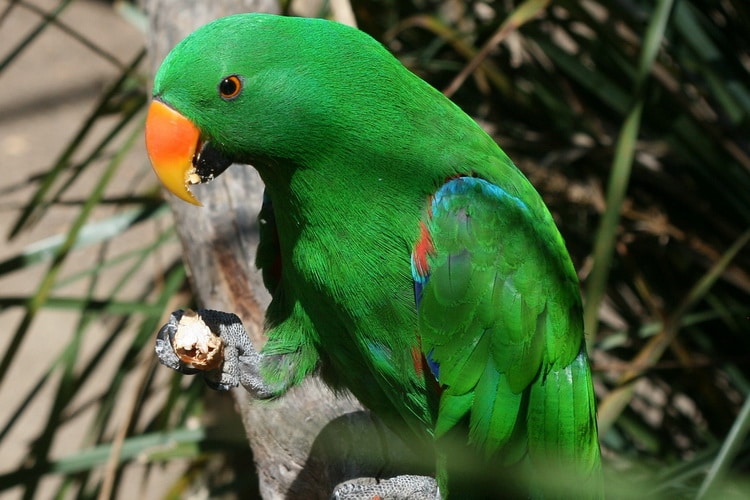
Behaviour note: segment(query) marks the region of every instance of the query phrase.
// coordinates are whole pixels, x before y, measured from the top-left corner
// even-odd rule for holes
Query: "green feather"
[[[497,370],[493,362],[486,364],[484,375],[477,384],[475,394],[475,402],[471,410],[471,417],[469,438],[474,443],[487,451],[487,455],[491,455],[490,450],[496,450],[505,446],[511,438],[515,427],[520,423],[518,418],[522,401],[522,394],[512,390],[508,384],[507,377],[503,377]]]
[[[435,426],[435,437],[439,438],[445,435],[448,431],[453,429],[465,416],[473,404],[475,395],[472,393],[467,393],[459,395],[444,394],[441,398],[438,416]]]
[[[599,461],[595,419],[590,374],[584,355],[578,355],[583,339],[580,318],[580,301],[564,248],[545,236],[552,229],[530,215],[526,204],[486,181],[472,178],[462,178],[445,185],[433,205],[429,222],[434,250],[430,263],[431,276],[424,288],[420,308],[420,329],[424,349],[439,366],[439,381],[445,388],[439,414],[450,413],[450,420],[441,421],[441,433],[449,421],[461,426],[461,411],[470,422],[468,440],[484,452],[485,457],[497,457],[504,464],[510,459],[518,461],[527,449],[532,462],[541,470],[567,468],[568,462],[577,463],[573,482],[584,484],[597,474]],[[455,268],[453,255],[459,255],[461,273],[452,273]],[[460,300],[451,293],[459,287],[463,296]],[[470,408],[466,403],[469,394],[475,395]],[[462,306],[455,308],[446,296]],[[467,213],[472,223],[466,224]]]

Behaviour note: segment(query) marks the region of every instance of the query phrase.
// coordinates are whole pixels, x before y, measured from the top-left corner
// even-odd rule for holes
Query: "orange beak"
[[[179,198],[192,204],[200,206],[200,201],[189,191],[189,185],[200,182],[193,165],[193,160],[200,141],[200,132],[196,126],[184,116],[160,101],[152,101],[147,116],[145,134],[146,148],[154,170],[160,181],[167,190]]]

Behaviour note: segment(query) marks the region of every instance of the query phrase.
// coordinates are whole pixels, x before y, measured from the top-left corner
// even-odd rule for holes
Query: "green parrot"
[[[209,181],[236,162],[256,167],[266,186],[256,263],[273,298],[267,312],[267,344],[256,354],[246,344],[240,374],[218,388],[241,384],[260,397],[276,397],[316,369],[332,388],[346,388],[433,463],[441,497],[600,497],[600,457],[591,374],[586,354],[577,277],[562,238],[540,196],[497,144],[467,115],[443,95],[402,66],[382,45],[361,31],[331,21],[245,13],[220,19],[199,28],[171,51],[156,74],[146,129],[146,145],[155,171],[169,192],[197,205],[188,185]]]

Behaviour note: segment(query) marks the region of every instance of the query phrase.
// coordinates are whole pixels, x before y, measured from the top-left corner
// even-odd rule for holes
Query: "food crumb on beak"
[[[194,171],[188,174],[187,179],[188,183],[192,185],[196,184],[200,184],[202,181],[199,175]]]

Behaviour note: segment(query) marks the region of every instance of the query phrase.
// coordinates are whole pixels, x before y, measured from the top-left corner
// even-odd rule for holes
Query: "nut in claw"
[[[190,367],[198,370],[209,371],[220,367],[224,360],[224,347],[221,337],[213,333],[199,315],[195,311],[186,310],[180,319],[172,341],[172,345],[181,362]]]

